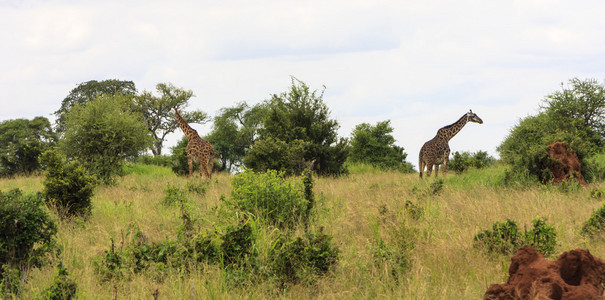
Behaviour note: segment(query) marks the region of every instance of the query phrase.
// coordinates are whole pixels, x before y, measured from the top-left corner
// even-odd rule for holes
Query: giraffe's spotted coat
[[[205,174],[210,180],[214,162],[214,157],[216,154],[211,144],[207,141],[201,138],[195,129],[191,128],[179,113],[176,107],[174,109],[177,122],[183,133],[187,136],[188,142],[186,149],[189,169],[189,177],[192,177],[193,165],[192,166],[193,160],[197,160],[199,163],[200,178]]]
[[[448,141],[454,136],[469,122],[473,122],[481,124],[484,122],[475,114],[471,110],[454,123],[450,125],[440,128],[434,138],[424,144],[419,153],[419,176],[422,178],[425,165],[427,169],[427,176],[431,176],[433,166],[435,166],[435,176],[437,176],[439,165],[443,164],[444,177],[447,171],[447,165],[449,161],[450,150]]]

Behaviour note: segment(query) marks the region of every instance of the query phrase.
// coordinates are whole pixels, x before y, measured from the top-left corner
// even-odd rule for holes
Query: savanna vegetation
[[[114,80],[82,83],[63,100],[54,131],[46,118],[0,122],[0,140],[7,141],[0,157],[0,227],[3,233],[0,243],[0,296],[10,299],[133,299],[334,298],[479,299],[490,284],[506,281],[510,257],[520,246],[529,245],[550,258],[570,249],[585,248],[598,257],[605,258],[605,206],[605,154],[603,150],[603,85],[593,80],[573,80],[559,92],[546,96],[540,114],[521,119],[499,147],[500,161],[483,152],[454,152],[447,177],[420,179],[406,160],[404,148],[395,144],[390,121],[357,125],[348,139],[336,136],[338,125],[323,102],[323,93],[292,77],[292,87],[254,106],[243,103],[221,110],[214,119],[213,130],[207,137],[222,156],[215,169],[223,169],[210,180],[184,177],[186,138],[173,148],[171,157],[160,154],[165,133],[177,129],[171,123],[171,106],[185,106],[192,93],[169,84],[157,84],[158,97],[148,92],[138,93],[132,82]],[[583,187],[574,181],[551,185],[545,146],[554,141],[562,141],[579,156],[589,186]],[[207,122],[207,114],[197,110],[187,115],[191,122]],[[140,155],[149,149],[154,155]]]

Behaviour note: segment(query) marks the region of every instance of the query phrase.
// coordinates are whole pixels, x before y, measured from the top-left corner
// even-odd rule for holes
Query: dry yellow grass
[[[602,203],[589,197],[591,188],[605,188],[602,182],[584,189],[562,193],[555,188],[541,187],[518,189],[490,186],[477,179],[460,184],[465,178],[449,173],[440,193],[432,194],[430,185],[435,178],[419,179],[417,174],[403,174],[395,172],[354,173],[342,178],[316,178],[314,191],[317,202],[312,223],[314,229],[322,227],[340,249],[339,262],[331,275],[321,279],[313,286],[296,285],[281,292],[269,281],[246,287],[234,287],[227,282],[224,271],[212,265],[198,266],[197,271],[186,274],[170,273],[162,283],[155,282],[145,274],[134,275],[131,281],[100,284],[92,262],[109,248],[111,237],[119,245],[129,225],[136,224],[151,241],[174,239],[181,221],[179,208],[162,206],[160,202],[168,185],[186,187],[188,179],[168,174],[126,175],[114,186],[98,188],[94,194],[92,215],[87,221],[59,222],[58,242],[63,248],[63,264],[77,281],[79,297],[83,299],[111,299],[115,288],[119,299],[152,299],[152,294],[157,288],[161,299],[318,298],[323,299],[393,298],[408,299],[479,299],[490,284],[506,281],[510,257],[498,256],[488,257],[484,252],[473,247],[472,241],[475,234],[507,218],[515,220],[520,227],[529,226],[536,216],[546,217],[557,231],[558,241],[555,253],[577,248],[586,248],[597,257],[605,258],[605,243],[587,239],[579,234],[581,226]],[[416,246],[411,255],[413,264],[411,270],[395,281],[385,266],[374,264],[369,248],[377,233],[387,241],[400,226],[414,229]],[[194,199],[193,213],[202,227],[210,229],[220,216],[215,208],[221,205],[221,195],[230,196],[230,175],[218,174],[209,182],[206,196],[189,195]],[[49,284],[54,271],[52,266],[31,270],[23,295],[25,299],[35,297]],[[30,193],[42,190],[42,177],[20,177],[15,179],[0,179],[0,190],[19,188]],[[414,220],[406,212],[405,203],[408,199],[423,210],[423,216]],[[266,232],[259,243],[269,243],[273,236]],[[493,172],[477,173],[478,178],[490,176]]]

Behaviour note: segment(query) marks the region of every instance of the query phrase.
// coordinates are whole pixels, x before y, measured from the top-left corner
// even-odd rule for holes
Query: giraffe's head
[[[469,122],[473,122],[481,124],[483,123],[482,119],[480,118],[474,113],[473,113],[471,109],[466,115],[468,123]]]

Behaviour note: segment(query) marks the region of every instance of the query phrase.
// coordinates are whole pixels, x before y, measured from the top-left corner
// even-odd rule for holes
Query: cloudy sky
[[[139,91],[153,91],[157,83],[168,82],[194,92],[189,108],[200,109],[214,116],[220,109],[244,101],[255,104],[287,90],[293,75],[317,90],[326,85],[324,100],[341,126],[339,134],[347,138],[356,124],[391,120],[397,144],[404,147],[410,161],[416,166],[418,152],[423,143],[433,137],[439,128],[452,123],[471,108],[484,120],[483,125],[469,124],[449,143],[453,151],[486,151],[497,157],[496,148],[520,118],[536,113],[543,99],[573,77],[605,80],[605,1],[408,1],[402,0],[382,1],[330,0],[280,1],[152,1],[0,0],[0,120],[44,116],[54,121],[52,113],[58,109],[62,100],[77,84],[91,80],[117,79],[134,81]],[[168,138],[167,146],[172,146],[183,134],[179,131]],[[209,124],[193,126],[205,134],[212,128]]]

